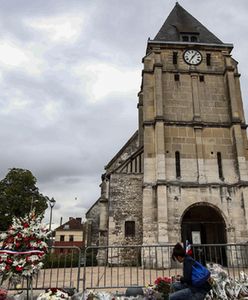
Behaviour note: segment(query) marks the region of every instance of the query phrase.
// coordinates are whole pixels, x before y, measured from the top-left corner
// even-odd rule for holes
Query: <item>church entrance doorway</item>
[[[220,212],[215,208],[205,203],[199,203],[192,206],[187,209],[182,217],[181,228],[182,241],[186,244],[186,240],[193,245],[196,244],[227,244],[226,232],[225,228],[226,228],[225,222]],[[211,251],[215,251],[217,253],[216,262],[226,265],[226,255],[224,247],[218,247],[218,251],[216,251],[217,247],[210,247],[208,248],[199,246],[195,254],[196,258],[204,262],[210,260],[211,255]]]

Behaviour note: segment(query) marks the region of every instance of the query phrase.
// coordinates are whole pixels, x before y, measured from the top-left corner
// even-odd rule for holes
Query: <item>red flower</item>
[[[6,299],[7,297],[7,293],[8,291],[4,289],[0,288],[0,299]]]
[[[28,228],[29,226],[30,225],[26,222],[22,224],[24,228]]]
[[[50,289],[54,295],[55,294],[56,294],[58,290],[57,288],[50,288]]]
[[[9,271],[11,267],[9,266],[11,265],[6,265],[5,268],[6,271]]]
[[[17,236],[18,238],[22,238],[22,234],[20,233],[18,233]]]
[[[13,262],[13,261],[9,256],[6,261],[8,264],[12,264]]]
[[[164,294],[168,294],[168,293],[170,290],[170,285],[172,281],[173,280],[169,277],[159,277],[155,280],[156,290]]]
[[[17,242],[16,244],[15,242],[15,247],[18,248],[22,245],[21,244]]]
[[[7,238],[6,243],[13,243],[14,241],[14,240],[13,236],[11,236]]]
[[[155,284],[158,285],[162,283],[171,283],[172,281],[170,277],[165,277],[161,278],[163,277],[159,277],[155,280]]]
[[[17,265],[15,268],[17,272],[21,272],[23,269],[23,267]]]

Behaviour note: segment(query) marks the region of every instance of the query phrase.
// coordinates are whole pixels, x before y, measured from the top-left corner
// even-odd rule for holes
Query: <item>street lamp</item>
[[[49,231],[51,231],[52,217],[52,210],[56,203],[56,200],[53,198],[49,199],[48,200],[50,208],[50,214],[49,227]]]

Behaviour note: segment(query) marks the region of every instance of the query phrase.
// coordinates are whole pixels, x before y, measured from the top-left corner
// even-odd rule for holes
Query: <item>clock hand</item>
[[[194,53],[190,59],[189,63],[190,62],[191,62],[194,57],[195,57],[197,53]]]

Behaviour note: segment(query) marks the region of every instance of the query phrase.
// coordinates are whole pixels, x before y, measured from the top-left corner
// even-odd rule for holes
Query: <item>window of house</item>
[[[173,63],[175,66],[178,62],[178,53],[177,52],[173,52]]]
[[[190,41],[193,42],[197,42],[198,40],[197,36],[192,36],[194,35],[190,36]]]
[[[63,225],[65,226],[62,228],[66,230],[70,228],[69,225],[69,224],[65,224],[67,225]]]
[[[62,243],[65,239],[65,236],[63,235],[60,236],[60,240]]]
[[[125,237],[131,237],[135,236],[135,221],[126,221],[125,224]]]
[[[204,82],[204,75],[200,75],[199,78],[200,82]]]
[[[185,35],[182,36],[182,41],[184,42],[188,42],[189,40],[189,36]]]
[[[195,33],[183,33],[185,34],[181,34],[181,40],[184,42],[198,42],[198,35]]]
[[[73,235],[69,235],[69,241],[72,242],[74,241],[74,236]]]
[[[175,153],[175,161],[176,173],[176,177],[179,178],[181,177],[181,173],[180,158],[180,153],[181,152],[177,151]]]
[[[174,79],[175,81],[179,81],[180,79],[180,75],[178,74],[174,74]]]
[[[219,152],[217,152],[217,160],[218,168],[219,178],[222,180],[224,180],[223,171],[222,164],[222,160],[221,153]]]
[[[206,55],[206,62],[207,66],[210,66],[211,64],[211,55],[212,54],[208,53]]]

